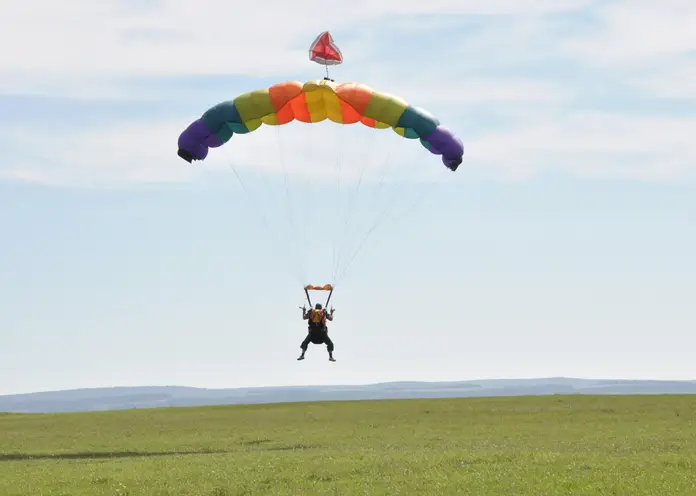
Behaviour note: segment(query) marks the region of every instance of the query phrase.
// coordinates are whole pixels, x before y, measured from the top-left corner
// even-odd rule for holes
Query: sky
[[[694,379],[696,265],[696,4],[691,0],[431,0],[275,1],[245,4],[220,0],[117,0],[56,2],[34,0],[4,4],[0,21],[0,146],[4,151],[0,174],[0,394],[103,386],[180,385],[207,387],[372,383],[384,381],[543,377]],[[453,173],[419,144],[389,131],[324,123],[265,127],[212,150],[205,162],[187,163],[176,156],[178,134],[212,105],[281,81],[322,79],[325,69],[308,60],[309,44],[327,29],[343,52],[345,62],[329,71],[336,82],[357,81],[429,110],[464,141],[464,163]],[[329,324],[338,362],[330,363],[322,346],[311,346],[304,363],[295,361],[306,329],[300,312],[307,284],[334,283],[335,322]]]

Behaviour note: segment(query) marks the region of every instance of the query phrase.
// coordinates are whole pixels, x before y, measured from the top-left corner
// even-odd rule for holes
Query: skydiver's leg
[[[329,356],[329,360],[331,361],[335,361],[334,356],[333,358],[334,345],[333,341],[331,339],[328,335],[328,332],[325,336],[324,341],[327,347],[327,349]]]
[[[311,340],[311,335],[309,332],[306,337],[302,342],[300,347],[302,351],[300,356],[299,356],[297,360],[302,360],[305,358],[305,354],[307,350],[309,344]]]

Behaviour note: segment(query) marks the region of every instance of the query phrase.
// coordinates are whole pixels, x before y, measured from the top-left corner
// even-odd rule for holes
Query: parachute
[[[326,78],[306,81],[288,80],[260,89],[253,90],[214,105],[186,127],[178,137],[178,156],[189,163],[206,160],[211,148],[223,147],[226,151],[239,149],[228,144],[234,135],[254,135],[266,125],[279,131],[294,122],[310,124],[297,135],[303,137],[325,121],[341,125],[362,124],[347,127],[356,132],[364,128],[368,137],[348,144],[351,152],[362,146],[366,156],[349,160],[351,167],[364,169],[367,161],[382,151],[378,144],[367,144],[373,135],[370,130],[390,129],[400,137],[420,144],[417,150],[427,157],[439,156],[447,171],[456,171],[462,162],[464,150],[462,140],[446,127],[429,111],[411,104],[398,96],[379,91],[359,82],[336,82],[329,78],[328,67],[344,63],[343,54],[328,31],[323,31],[312,43],[308,52],[309,61],[326,67]],[[290,184],[282,155],[282,147],[278,144],[281,164],[285,173],[285,195],[269,194],[270,199],[286,198],[288,204],[276,210],[289,216],[290,234],[286,240],[278,240],[272,245],[282,251],[290,249],[292,245],[312,239],[297,251],[298,259],[308,256],[307,252],[328,236],[327,227],[334,228],[333,271],[329,285],[308,285],[303,262],[298,261],[297,281],[302,283],[307,299],[310,304],[309,291],[328,292],[327,305],[337,284],[372,232],[387,218],[386,213],[400,189],[396,189],[383,210],[377,201],[366,206],[367,214],[376,219],[353,251],[344,252],[340,244],[352,234],[348,225],[357,217],[353,213],[358,191],[364,182],[361,170],[355,189],[345,202],[341,202],[340,193],[348,188],[341,186],[341,158],[321,159],[321,171],[327,170],[326,162],[335,161],[338,172],[335,195],[331,192],[324,202],[315,199],[327,189],[326,184],[309,194],[305,188],[296,198],[308,198],[323,211],[335,206],[338,210],[346,206],[344,219],[332,217],[310,229],[308,239],[298,232],[308,224],[307,217],[315,217],[310,207],[300,223],[296,223],[289,190]],[[398,160],[398,179],[407,178],[405,163],[407,159],[416,158],[417,153],[409,151]],[[389,153],[380,170],[379,182],[373,189],[374,197],[385,190],[384,167],[390,158]],[[301,149],[301,162],[306,162],[314,146],[314,141]],[[271,162],[266,149],[260,150],[256,160]],[[256,170],[266,184],[273,176]],[[255,205],[260,202],[260,195],[249,193]],[[235,173],[244,191],[248,188],[235,169]],[[342,146],[329,147],[332,153],[340,153]],[[312,184],[317,179],[312,174],[307,180]],[[310,257],[313,267],[317,266],[316,257]],[[267,224],[267,216],[261,215],[262,223]],[[416,168],[423,160],[418,157]],[[343,127],[342,134],[349,131]]]
[[[309,56],[310,60],[326,66],[331,65],[337,65],[343,63],[343,57],[339,48],[335,43],[331,34],[327,31],[320,34],[311,45],[309,51]],[[327,78],[328,76],[328,68],[327,70]]]
[[[463,152],[463,142],[426,110],[410,105],[399,97],[377,91],[363,84],[352,82],[337,84],[329,79],[305,82],[289,81],[276,84],[268,88],[256,90],[240,95],[233,100],[220,103],[206,111],[201,118],[190,124],[180,135],[178,155],[186,161],[203,160],[207,157],[208,149],[221,146],[229,141],[235,133],[242,134],[253,132],[262,125],[284,125],[295,120],[307,123],[314,123],[326,120],[341,124],[361,123],[366,126],[379,129],[390,128],[404,138],[417,139],[431,153],[442,156],[442,162],[454,172],[462,162]]]

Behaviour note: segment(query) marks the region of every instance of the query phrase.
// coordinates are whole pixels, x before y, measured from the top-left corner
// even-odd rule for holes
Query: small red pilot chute
[[[328,31],[325,31],[320,34],[311,45],[309,51],[309,59],[317,63],[324,65],[335,65],[343,63],[343,57],[341,51],[335,43],[331,35]]]
[[[341,64],[343,61],[343,57],[341,51],[335,43],[331,35],[328,31],[324,31],[317,37],[310,47],[309,52],[309,59],[314,62],[326,66],[326,79],[328,79],[328,66]]]

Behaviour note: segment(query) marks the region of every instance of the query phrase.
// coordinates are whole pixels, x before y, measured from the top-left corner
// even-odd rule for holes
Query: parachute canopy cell
[[[335,43],[331,34],[327,31],[320,34],[311,45],[309,51],[309,58],[310,60],[322,65],[337,65],[343,63],[343,57],[341,51]]]
[[[296,120],[306,123],[314,123],[326,120],[343,124],[361,123],[366,126],[378,129],[390,128],[403,137],[410,139],[418,139],[425,148],[435,155],[441,155],[444,165],[454,171],[462,163],[463,151],[463,142],[426,110],[410,105],[400,97],[377,91],[361,83],[349,82],[339,84],[326,79],[306,82],[292,81],[278,83],[268,88],[255,90],[241,95],[230,101],[221,102],[208,110],[181,133],[178,140],[178,155],[186,161],[203,160],[207,157],[209,148],[219,147],[229,141],[234,134],[246,134],[254,131],[262,125],[283,125]]]

